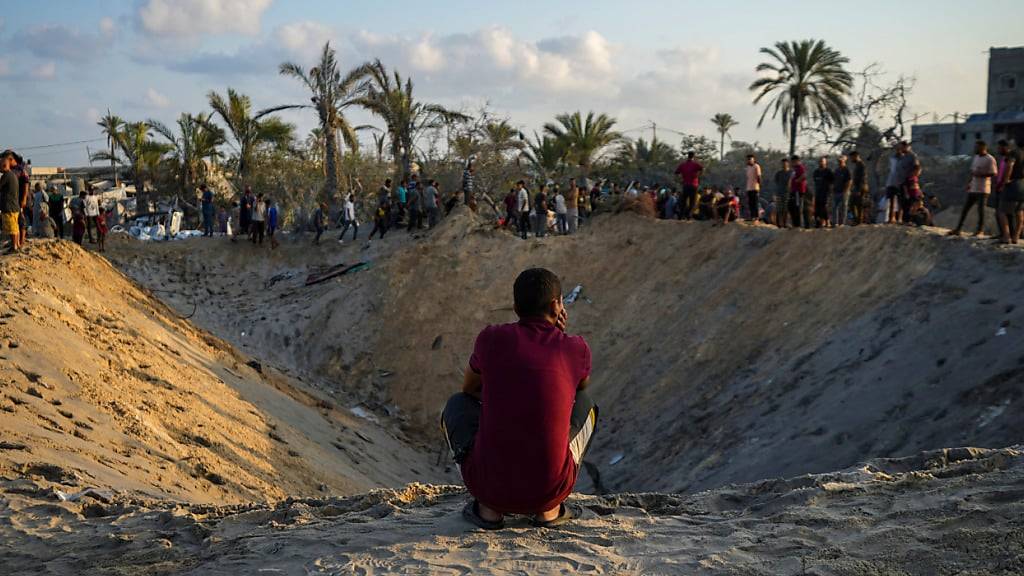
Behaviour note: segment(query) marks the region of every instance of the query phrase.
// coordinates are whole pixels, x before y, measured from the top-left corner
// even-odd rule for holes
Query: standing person
[[[577,231],[579,223],[578,216],[579,218],[578,200],[580,192],[575,179],[570,179],[567,193],[565,194],[565,198],[567,207],[566,218],[568,226],[567,233],[572,234]]]
[[[807,193],[807,178],[806,169],[798,155],[793,155],[791,159],[792,175],[790,181],[790,192],[789,207],[793,226],[797,228],[801,227],[810,228],[811,224],[809,219],[807,206],[808,202]]]
[[[92,232],[96,225],[96,220],[99,215],[99,203],[95,193],[95,189],[90,186],[89,191],[84,202],[84,209],[87,232],[90,243],[96,243]]]
[[[556,186],[556,194],[554,199],[556,216],[556,230],[558,233],[563,235],[567,233],[568,229],[567,218],[567,208],[565,198],[561,191]]]
[[[438,224],[440,215],[440,194],[437,180],[431,179],[426,187],[423,200],[427,216],[428,226],[431,230]]]
[[[517,226],[517,192],[515,188],[511,188],[504,198],[503,202],[506,210],[505,227],[508,228]]]
[[[534,209],[534,235],[539,238],[543,238],[546,234],[547,229],[548,213],[547,189],[546,185],[541,185],[538,192],[535,196],[533,205]]]
[[[354,194],[350,193],[346,198],[343,204],[341,218],[342,230],[339,236],[338,242],[343,243],[345,234],[351,226],[353,230],[352,241],[357,239],[359,224],[356,214],[354,200]]]
[[[449,399],[441,415],[442,431],[472,499],[463,510],[463,518],[481,528],[492,530],[504,528],[504,514],[532,515],[535,527],[551,527],[564,524],[581,514],[577,507],[564,503],[571,493],[596,429],[600,411],[587,393],[591,370],[591,350],[582,337],[567,335],[568,315],[563,305],[559,277],[544,268],[522,271],[513,284],[514,307],[518,323],[488,326],[476,338],[474,349],[464,373],[462,391]]]
[[[213,237],[214,233],[214,220],[215,210],[213,193],[205,183],[200,185],[200,200],[203,224],[203,237]]]
[[[774,187],[775,221],[775,225],[780,228],[788,228],[787,222],[788,217],[791,212],[789,204],[790,200],[790,192],[792,173],[789,159],[783,158],[781,161],[781,168],[774,174],[773,181]]]
[[[5,150],[0,156],[0,194],[0,229],[4,237],[11,237],[11,253],[17,252],[21,246],[21,237],[19,227],[20,201],[20,193],[18,176],[15,170],[16,164],[14,153],[10,150]]]
[[[408,179],[403,177],[397,189],[397,195],[396,202],[393,203],[392,211],[393,215],[393,226],[397,228],[399,223],[405,218],[406,212],[406,205],[408,193]]]
[[[852,184],[852,175],[847,165],[848,160],[846,155],[840,155],[838,159],[838,165],[834,172],[832,215],[831,223],[833,227],[845,225],[847,220]]]
[[[985,206],[991,191],[992,178],[998,174],[996,159],[989,154],[987,145],[984,141],[978,140],[975,145],[975,155],[971,165],[971,179],[968,185],[967,199],[963,207],[957,227],[948,234],[956,236],[960,235],[964,222],[972,207],[978,205],[978,223],[975,236],[981,237],[984,233]]]
[[[242,235],[251,236],[252,220],[252,213],[254,201],[251,188],[246,186],[239,202],[239,228],[235,236]]]
[[[762,181],[762,169],[754,154],[748,154],[746,161],[746,190],[748,209],[748,221],[754,221],[760,218],[760,207],[759,198]]]
[[[462,175],[462,181],[461,186],[463,194],[463,203],[475,212],[476,208],[475,185],[474,180],[475,172],[474,163],[475,157],[471,156],[467,161],[465,168]]]
[[[391,202],[389,198],[384,198],[383,202],[379,204],[375,209],[374,220],[374,225],[368,237],[368,242],[372,241],[374,235],[379,232],[381,241],[388,230],[391,219]]]
[[[688,220],[692,218],[693,211],[697,208],[699,181],[704,169],[702,165],[695,159],[695,152],[691,151],[687,153],[687,159],[680,164],[674,172],[680,177],[683,193],[683,217]]]
[[[62,239],[65,235],[65,219],[64,198],[63,194],[59,192],[56,185],[52,184],[49,187],[48,203],[50,216],[54,221],[56,226],[56,236]]]
[[[866,166],[858,151],[853,151],[850,155],[850,161],[852,162],[851,181],[851,196],[852,202],[851,206],[853,213],[853,225],[868,224],[868,216],[871,212],[865,209],[866,206],[870,206],[870,192],[867,181]]]
[[[252,231],[252,243],[262,245],[266,230],[267,208],[263,198],[263,193],[258,193],[252,205],[252,221],[251,225]]]
[[[814,220],[816,228],[827,228],[829,216],[828,211],[828,202],[832,195],[832,191],[836,180],[836,176],[832,169],[828,167],[828,157],[822,156],[818,161],[818,166],[814,171]]]
[[[23,159],[19,156],[15,154],[15,159],[17,163],[16,171],[18,179],[19,191],[19,223],[20,245],[23,246],[27,241],[27,234],[31,217],[30,202],[31,195],[29,169],[30,171],[30,165],[27,166]]]
[[[897,216],[897,222],[904,222],[912,200],[908,195],[908,187],[909,181],[916,175],[919,179],[920,173],[920,164],[917,155],[913,152],[911,144],[907,141],[900,141],[900,151],[898,167],[899,167],[900,189],[899,202]]]
[[[422,201],[421,196],[422,192],[419,186],[417,174],[413,174],[412,180],[409,183],[407,195],[408,233],[410,233],[422,227],[422,210],[421,212]]]
[[[893,147],[893,151],[889,161],[889,173],[886,182],[885,198],[887,202],[886,217],[886,223],[892,224],[897,222],[898,210],[897,204],[904,181],[901,170],[901,158],[903,154],[903,147],[897,142]]]
[[[277,248],[280,245],[276,239],[276,232],[279,226],[279,213],[277,205],[270,197],[265,200],[267,208],[267,226],[268,236],[272,250]]]
[[[392,182],[391,178],[386,178],[383,183],[378,192],[378,195],[376,201],[376,205],[379,206],[391,198],[392,194]]]
[[[522,240],[527,240],[530,222],[529,213],[530,215],[529,197],[529,193],[525,185],[525,181],[521,180],[516,183],[517,195],[517,220]]]
[[[577,195],[577,211],[578,225],[581,226],[589,216],[590,212],[589,201],[589,196],[586,179],[584,179],[584,184],[578,188]]]
[[[82,245],[84,240],[86,229],[85,202],[86,198],[86,190],[81,190],[79,196],[71,200],[70,204],[70,208],[72,216],[72,238],[75,243]]]
[[[45,238],[50,239],[57,238],[57,226],[54,220],[49,215],[49,204],[42,204],[39,216],[40,222],[38,222],[34,234],[39,238]]]
[[[42,222],[41,215],[42,207],[46,205],[47,201],[47,197],[43,189],[42,183],[36,182],[32,198],[32,213],[33,235],[38,236],[42,230],[44,222]]]
[[[108,230],[106,219],[107,213],[105,207],[99,207],[99,214],[96,220],[97,242],[97,250],[100,252],[105,252],[105,241]]]
[[[1000,157],[998,172],[996,179],[996,187],[998,191],[998,218],[1000,230],[1000,242],[1005,244],[1009,243],[1018,244],[1019,232],[1022,224],[1020,216],[1024,210],[1024,187],[1021,180],[1023,170],[1020,146],[1011,151],[1009,143],[1005,140],[999,140],[997,150]]]
[[[322,234],[326,226],[327,216],[327,206],[326,202],[320,201],[317,207],[313,214],[313,220],[314,228],[316,233],[313,244],[315,245],[319,245]]]

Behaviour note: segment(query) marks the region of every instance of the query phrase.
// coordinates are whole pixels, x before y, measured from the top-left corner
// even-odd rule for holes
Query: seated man
[[[529,269],[520,274],[514,284],[514,308],[519,319],[517,323],[489,326],[478,335],[464,378],[463,391],[450,398],[442,415],[442,427],[465,484],[474,499],[462,511],[467,520],[484,529],[503,529],[505,514],[531,515],[535,526],[552,526],[568,522],[577,512],[563,503],[572,491],[583,458],[595,430],[598,410],[586,393],[591,366],[591,353],[583,337],[566,335],[567,312],[563,306],[559,278],[546,269]]]

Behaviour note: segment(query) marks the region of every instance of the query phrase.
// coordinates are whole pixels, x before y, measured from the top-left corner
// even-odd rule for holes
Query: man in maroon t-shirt
[[[578,510],[563,503],[572,491],[582,460],[595,430],[598,410],[585,391],[590,379],[591,353],[583,337],[565,334],[567,319],[558,278],[546,269],[528,269],[515,280],[513,292],[518,323],[488,326],[478,336],[464,378],[463,391],[450,398],[442,415],[442,427],[465,484],[473,498],[462,511],[465,518],[482,529],[503,529],[505,514],[530,515],[535,526],[551,526],[567,522],[578,515]]]
[[[697,206],[699,184],[699,180],[703,170],[703,166],[695,160],[695,152],[691,151],[687,153],[687,160],[681,163],[676,169],[675,173],[680,176],[683,194],[681,213],[682,217],[689,220]]]
[[[798,155],[791,156],[791,164],[793,168],[793,173],[790,182],[791,189],[790,191],[789,208],[793,226],[797,228],[801,227],[801,220],[805,228],[811,227],[806,213],[807,193],[807,182],[806,169]]]

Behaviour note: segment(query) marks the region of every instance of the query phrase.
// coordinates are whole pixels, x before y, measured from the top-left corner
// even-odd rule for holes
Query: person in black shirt
[[[833,227],[845,225],[849,208],[849,204],[851,195],[852,177],[851,172],[847,166],[847,156],[840,156],[838,159],[838,165],[834,173],[835,178],[833,192],[832,220],[831,223]]]
[[[18,251],[21,245],[20,239],[19,218],[21,210],[19,178],[15,170],[17,163],[16,156],[12,150],[5,150],[0,156],[0,194],[0,230],[5,237],[9,236],[12,240],[11,253]]]
[[[850,155],[850,160],[852,164],[851,176],[852,180],[851,193],[851,202],[850,207],[853,213],[853,225],[865,224],[870,223],[871,204],[871,200],[867,183],[866,170],[866,166],[858,151],[853,151]]]
[[[814,189],[814,217],[817,227],[827,227],[829,223],[829,213],[828,204],[829,200],[832,195],[835,179],[835,174],[828,166],[828,161],[827,157],[820,158],[818,168],[813,172]]]
[[[547,185],[541,185],[540,190],[535,196],[534,201],[534,233],[536,237],[543,238],[546,234],[548,218],[547,189]]]

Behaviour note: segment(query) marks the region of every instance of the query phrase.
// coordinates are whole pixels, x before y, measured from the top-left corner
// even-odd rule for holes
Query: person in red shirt
[[[441,426],[465,484],[473,499],[464,507],[463,516],[478,527],[491,530],[503,528],[505,514],[530,515],[535,526],[554,526],[571,520],[580,514],[577,508],[564,503],[572,491],[585,454],[595,432],[598,409],[586,392],[591,368],[591,351],[582,337],[566,334],[567,314],[562,302],[561,285],[556,275],[545,269],[536,268],[523,271],[514,282],[514,307],[519,322],[486,327],[478,336],[464,377],[463,390],[450,398],[442,412]]]
[[[700,163],[695,160],[695,153],[691,151],[687,153],[687,160],[681,163],[677,168],[675,173],[680,176],[683,191],[682,210],[682,214],[683,218],[688,219],[692,218],[693,211],[697,208],[699,180],[704,168]]]
[[[799,156],[793,154],[791,161],[793,172],[790,182],[791,192],[789,200],[791,217],[794,228],[800,228],[802,219],[806,228],[810,227],[811,223],[804,209],[807,201],[807,180],[806,167],[803,165]]]

